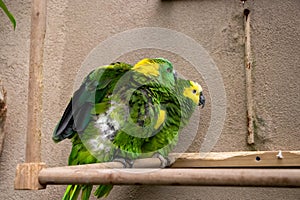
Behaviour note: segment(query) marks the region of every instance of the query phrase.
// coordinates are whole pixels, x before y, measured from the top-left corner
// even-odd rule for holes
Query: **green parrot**
[[[180,131],[188,124],[189,120],[196,108],[196,106],[202,105],[202,109],[205,104],[205,98],[203,94],[202,87],[198,83],[188,80],[178,78],[175,89],[175,95],[171,95],[171,100],[168,96],[167,101],[169,102],[165,108],[166,115],[163,127],[159,131],[158,133],[148,139],[149,140],[143,144],[142,149],[143,153],[153,152],[157,152],[160,156],[166,157],[175,146],[177,144]],[[165,164],[169,165],[170,163]]]
[[[100,67],[91,72],[85,79],[79,89],[75,92],[53,134],[53,141],[58,142],[68,138],[72,140],[72,149],[69,159],[69,165],[76,165],[117,160],[122,162],[126,166],[131,165],[131,160],[138,158],[142,153],[142,145],[151,137],[159,131],[165,121],[163,113],[161,110],[161,102],[173,93],[176,79],[175,72],[172,65],[168,60],[161,58],[154,59],[143,59],[133,66],[125,63],[116,63],[106,66]],[[92,189],[92,185],[70,185],[67,188],[63,199],[76,199],[82,189],[81,199],[89,199],[90,194]],[[98,188],[94,194],[98,197],[107,196],[112,187],[109,185],[103,185]]]

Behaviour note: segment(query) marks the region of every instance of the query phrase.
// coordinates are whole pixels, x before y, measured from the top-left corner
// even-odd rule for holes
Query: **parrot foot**
[[[114,162],[120,162],[123,166],[123,168],[132,168],[132,167],[134,163],[134,161],[130,159],[122,158],[115,158],[111,161]]]
[[[161,162],[160,168],[164,168],[170,166],[171,162],[168,157],[165,157],[160,154],[161,153],[156,153],[151,157],[155,158],[159,158],[159,159]]]

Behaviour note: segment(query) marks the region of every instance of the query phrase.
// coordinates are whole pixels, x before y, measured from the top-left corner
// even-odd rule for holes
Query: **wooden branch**
[[[44,40],[46,28],[46,0],[32,0],[31,29],[31,42],[30,46],[29,77],[28,100],[28,123],[27,127],[26,148],[26,153],[25,162],[41,162],[40,151],[41,137],[42,115],[42,99],[43,81],[42,83],[43,75],[42,76],[43,68],[43,58]]]
[[[4,125],[5,123],[7,110],[6,101],[6,92],[3,87],[0,80],[0,156],[1,156],[3,148],[5,136],[6,133],[4,129]]]
[[[252,84],[252,73],[251,75],[252,69],[252,61],[250,37],[251,36],[250,31],[250,10],[246,9],[244,11],[244,18],[245,38],[245,60],[246,80],[246,96],[247,108],[248,128],[248,139],[247,137],[248,144],[254,144],[254,116],[253,105]]]
[[[215,186],[249,186],[292,187],[300,187],[300,169],[231,169],[173,169],[125,169],[121,170],[113,169],[70,169],[72,168],[58,170],[49,168],[51,169],[43,169],[40,173],[38,178],[40,183],[45,185],[48,184],[104,184],[127,185],[180,185]]]

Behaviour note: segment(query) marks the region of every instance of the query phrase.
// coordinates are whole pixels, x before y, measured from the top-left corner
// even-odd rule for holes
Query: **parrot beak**
[[[205,103],[205,98],[202,92],[200,94],[199,102],[199,106],[202,105],[202,109],[204,107]]]

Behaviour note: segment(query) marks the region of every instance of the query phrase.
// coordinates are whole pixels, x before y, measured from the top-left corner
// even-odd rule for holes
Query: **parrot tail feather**
[[[79,185],[68,185],[68,186],[62,199],[63,200],[77,200],[79,194],[81,189],[81,186]]]
[[[114,185],[100,185],[96,190],[94,193],[94,194],[97,198],[106,197],[107,197],[111,190],[112,190],[113,186]]]
[[[81,200],[89,200],[89,196],[90,197],[93,186],[94,185],[84,185],[82,188]]]

